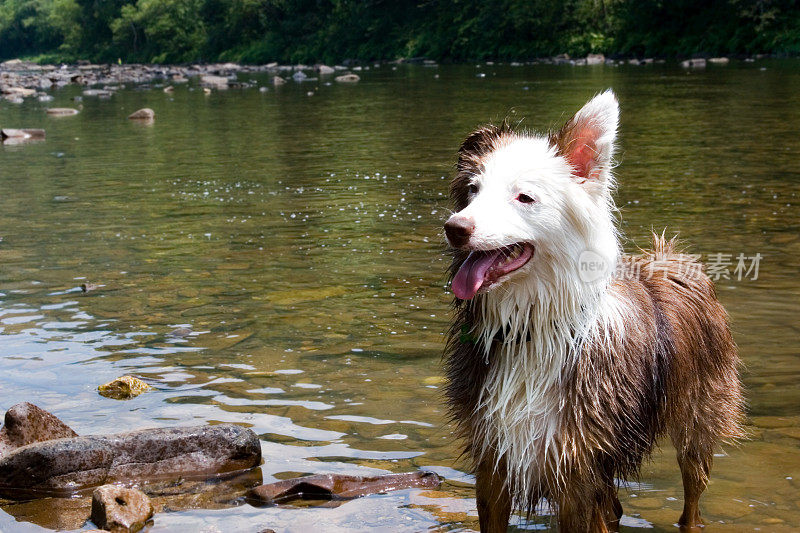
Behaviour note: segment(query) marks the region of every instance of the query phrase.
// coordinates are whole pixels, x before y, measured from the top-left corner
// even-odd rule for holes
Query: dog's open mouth
[[[519,243],[493,250],[483,251],[472,251],[462,264],[452,281],[452,289],[457,298],[467,300],[475,296],[481,288],[488,288],[504,276],[524,266],[533,256],[533,246],[527,243]]]

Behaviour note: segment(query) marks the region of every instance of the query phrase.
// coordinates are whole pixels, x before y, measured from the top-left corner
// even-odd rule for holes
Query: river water
[[[788,531],[800,528],[800,278],[800,135],[800,61],[767,60],[688,71],[669,65],[598,67],[479,65],[430,67],[385,65],[363,70],[358,84],[338,84],[320,80],[273,87],[266,76],[246,75],[270,90],[228,90],[205,95],[191,82],[168,94],[157,88],[126,88],[107,100],[85,97],[77,117],[46,117],[45,107],[76,106],[77,87],[54,92],[55,102],[0,103],[0,127],[45,127],[46,142],[0,147],[0,411],[27,400],[54,413],[82,435],[162,426],[233,422],[252,428],[262,439],[265,460],[260,473],[265,482],[307,473],[373,473],[432,469],[447,478],[439,491],[409,490],[363,498],[337,507],[309,506],[256,509],[237,499],[192,504],[156,516],[151,531],[304,531],[315,530],[456,531],[477,529],[474,489],[443,409],[440,357],[449,316],[441,225],[448,215],[447,188],[459,142],[476,125],[505,118],[539,130],[558,125],[596,92],[612,87],[622,105],[617,201],[628,251],[647,245],[650,229],[677,234],[716,269],[718,294],[729,311],[744,364],[751,439],[719,450],[710,486],[700,503],[710,531]],[[623,530],[672,531],[681,511],[682,493],[673,451],[666,443],[643,468],[641,478],[619,490],[625,513]],[[48,510],[69,501],[0,505],[0,531],[90,527],[51,518]],[[128,402],[100,397],[97,386],[125,373],[141,377],[154,389]],[[547,515],[513,522],[521,530],[555,528]],[[153,125],[134,123],[124,117],[142,106],[156,110]],[[191,328],[189,337],[170,334],[179,327]],[[84,294],[81,283],[100,285]]]

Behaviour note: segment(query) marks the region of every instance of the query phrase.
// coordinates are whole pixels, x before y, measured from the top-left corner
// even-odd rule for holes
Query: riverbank
[[[266,73],[270,75],[273,85],[280,85],[289,80],[300,82],[316,81],[321,78],[344,82],[359,82],[358,72],[387,65],[393,67],[405,63],[434,68],[440,66],[436,61],[418,58],[408,60],[327,66],[323,64],[308,65],[300,64],[291,65],[274,63],[258,65],[247,65],[230,62],[224,63],[181,65],[137,64],[96,64],[85,62],[68,65],[42,64],[16,59],[0,62],[0,93],[5,100],[14,103],[22,103],[25,98],[34,98],[45,102],[53,99],[48,91],[71,85],[86,86],[85,96],[108,97],[126,85],[165,83],[167,92],[173,84],[187,83],[192,79],[198,79],[201,86],[208,90],[241,89],[257,87],[255,82],[243,78],[239,75]],[[566,54],[536,59],[531,61],[506,63],[487,61],[481,63],[488,67],[499,65],[518,67],[543,64],[579,67],[596,65],[617,66],[625,64],[640,66],[668,63],[663,59],[648,58],[638,59],[619,59],[607,58],[601,54],[590,54],[586,57],[572,58]],[[727,65],[731,60],[727,57],[689,59],[679,62],[680,67],[691,69],[704,68],[708,65]],[[740,59],[746,62],[765,59],[765,54]]]

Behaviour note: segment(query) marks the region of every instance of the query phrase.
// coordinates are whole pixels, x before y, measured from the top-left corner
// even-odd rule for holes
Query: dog
[[[725,311],[699,261],[676,250],[676,241],[653,234],[652,250],[637,256],[623,255],[615,219],[613,159],[620,109],[613,91],[597,94],[558,130],[543,136],[516,129],[505,122],[473,131],[461,145],[449,194],[455,210],[443,226],[453,257],[449,272],[454,300],[453,320],[445,352],[446,394],[449,409],[474,468],[480,527],[483,532],[506,531],[512,508],[531,514],[542,497],[554,507],[560,532],[616,531],[623,512],[615,489],[617,480],[634,477],[662,435],[669,435],[676,449],[686,498],[679,524],[685,531],[701,526],[698,499],[706,487],[716,445],[742,438],[743,398],[738,374],[739,360]]]

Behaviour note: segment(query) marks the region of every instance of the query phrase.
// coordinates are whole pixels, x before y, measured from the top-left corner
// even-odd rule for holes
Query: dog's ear
[[[550,142],[573,167],[575,177],[582,182],[604,180],[608,178],[619,119],[619,106],[613,91],[609,90],[596,96],[580,109],[561,129],[550,136]]]

